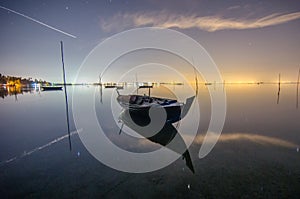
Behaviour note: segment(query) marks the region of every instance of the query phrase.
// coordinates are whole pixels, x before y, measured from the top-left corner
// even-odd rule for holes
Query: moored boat
[[[41,86],[42,91],[51,91],[62,90],[62,86]]]
[[[166,122],[171,123],[172,123],[176,122],[180,120],[185,116],[189,109],[194,99],[194,96],[190,98],[188,98],[185,104],[174,99],[163,98],[138,95],[118,95],[117,100],[121,107],[126,110],[127,109],[129,110],[131,114],[139,115],[140,116],[145,118],[149,118],[149,112],[150,108],[159,108],[163,107],[166,111],[167,115]]]

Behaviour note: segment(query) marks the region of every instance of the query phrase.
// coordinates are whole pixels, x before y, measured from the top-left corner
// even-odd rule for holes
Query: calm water
[[[151,198],[155,197],[190,198],[250,198],[254,197],[267,198],[298,198],[300,194],[300,109],[296,109],[296,86],[288,84],[282,85],[278,103],[278,88],[276,84],[250,85],[226,85],[227,103],[227,115],[224,128],[221,136],[213,151],[203,159],[198,159],[198,153],[208,126],[210,117],[210,103],[208,91],[205,86],[200,86],[198,98],[200,105],[201,121],[191,121],[200,123],[198,134],[189,150],[195,173],[192,173],[181,158],[170,165],[160,170],[142,174],[134,174],[117,171],[106,166],[95,159],[85,148],[78,136],[70,109],[70,126],[72,133],[72,151],[69,150],[66,121],[64,98],[64,92],[26,92],[16,95],[5,94],[0,101],[1,112],[0,119],[1,138],[0,143],[0,188],[1,198],[20,197],[24,198],[39,197],[65,197],[69,198],[80,197],[115,198],[125,197],[130,198]],[[84,94],[96,90],[95,101],[96,113],[107,135],[116,145],[129,151],[140,152],[146,152],[155,150],[161,146],[149,140],[143,145],[137,144],[124,133],[119,134],[119,124],[107,116],[108,104],[113,90],[104,88],[100,99],[99,87],[87,86],[74,87]],[[153,88],[153,95],[161,95],[165,94],[172,98],[171,92],[184,92],[184,86],[169,86],[169,93]],[[70,107],[72,103],[72,89],[68,88]],[[215,90],[222,89],[216,86]]]

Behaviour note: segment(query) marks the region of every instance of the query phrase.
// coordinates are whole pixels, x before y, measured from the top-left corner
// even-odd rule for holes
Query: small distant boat
[[[162,107],[166,110],[167,116],[166,122],[170,123],[174,123],[180,120],[185,116],[189,109],[195,97],[195,96],[191,97],[187,99],[185,104],[174,99],[161,98],[157,97],[152,97],[144,95],[145,96],[139,95],[120,95],[116,98],[121,107],[125,109],[125,110],[129,110],[131,114],[133,114],[138,115],[142,117],[149,117],[149,109],[152,107],[157,108]]]
[[[116,88],[116,85],[104,85],[104,88]]]
[[[106,83],[105,85],[104,83],[104,88],[112,88],[123,89],[124,87],[124,85],[122,84],[110,83]]]
[[[117,84],[115,83],[105,83],[104,86],[104,88],[116,88],[117,86]]]
[[[138,87],[139,89],[142,88],[153,88],[153,85],[142,85]]]
[[[53,91],[62,90],[62,86],[41,86],[42,91]]]
[[[139,89],[144,88],[153,88],[153,83],[149,82],[140,82],[138,83],[137,84]]]

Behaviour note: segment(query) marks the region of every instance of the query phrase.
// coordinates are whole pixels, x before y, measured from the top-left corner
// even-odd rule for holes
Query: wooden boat
[[[42,91],[53,91],[62,90],[62,86],[41,86]]]
[[[166,122],[171,123],[172,123],[176,122],[180,120],[185,116],[189,109],[195,97],[195,96],[191,97],[187,99],[185,104],[174,99],[161,98],[157,97],[152,97],[144,95],[145,96],[139,95],[118,95],[117,100],[120,105],[123,109],[129,110],[131,114],[134,114],[141,117],[150,119],[149,116],[149,109],[152,108],[159,108],[163,107],[166,110],[167,116]]]

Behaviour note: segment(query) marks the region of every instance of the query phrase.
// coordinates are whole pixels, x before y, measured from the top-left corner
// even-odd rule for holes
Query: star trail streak
[[[8,11],[16,14],[32,21],[44,26],[48,28],[56,31],[65,35],[73,38],[77,38],[77,37],[71,34],[67,33],[52,26],[46,24],[40,21],[35,19],[23,14],[8,8],[1,6],[0,7],[1,8]]]

